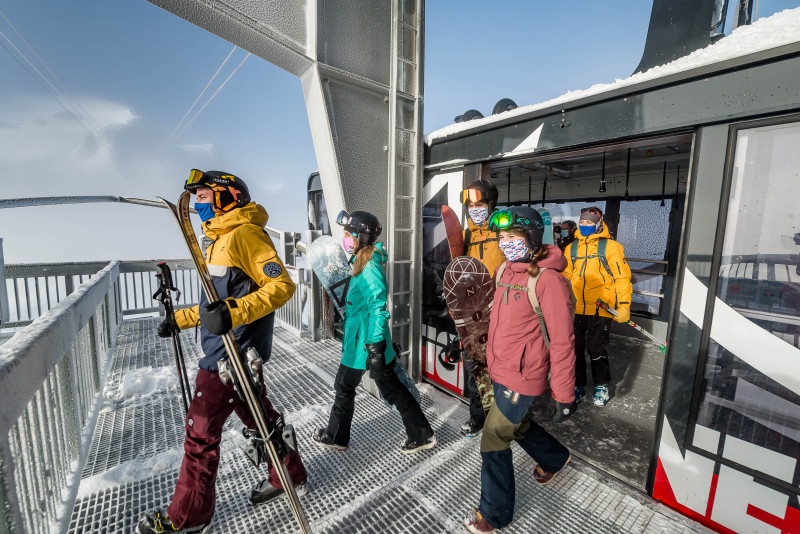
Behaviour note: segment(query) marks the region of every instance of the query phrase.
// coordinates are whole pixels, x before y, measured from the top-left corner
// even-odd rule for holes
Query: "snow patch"
[[[587,89],[571,91],[553,99],[537,104],[522,107],[506,112],[480,119],[448,125],[425,136],[425,143],[429,146],[436,140],[450,135],[560,104],[565,104],[583,98],[675,74],[800,41],[800,8],[785,10],[746,26],[741,26],[717,42],[667,64],[654,67],[644,72],[637,73],[625,79],[618,79],[611,83],[595,84]]]
[[[155,368],[150,367],[129,370],[121,382],[117,395],[117,399],[126,398],[142,397],[160,391],[170,389],[179,385],[176,368],[166,367]]]

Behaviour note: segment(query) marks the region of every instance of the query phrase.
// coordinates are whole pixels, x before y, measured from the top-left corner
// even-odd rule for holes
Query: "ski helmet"
[[[185,185],[185,190],[194,193],[197,188],[208,187],[214,192],[214,199],[212,203],[215,212],[226,213],[231,210],[245,205],[251,202],[249,191],[243,180],[231,174],[218,171],[200,171],[193,168]]]
[[[487,202],[490,212],[494,211],[498,198],[498,191],[496,187],[492,182],[485,180],[478,180],[469,184],[461,193],[461,203],[465,204],[470,201],[473,202]]]
[[[359,248],[375,243],[382,230],[381,224],[376,216],[370,213],[363,211],[355,211],[349,214],[346,210],[342,210],[337,217],[337,223],[345,227],[346,230],[358,236]]]
[[[538,211],[526,206],[517,206],[502,210],[496,211],[492,214],[489,223],[489,230],[496,232],[503,230],[521,229],[525,231],[526,244],[533,255],[541,248],[544,231],[544,224],[541,216]]]

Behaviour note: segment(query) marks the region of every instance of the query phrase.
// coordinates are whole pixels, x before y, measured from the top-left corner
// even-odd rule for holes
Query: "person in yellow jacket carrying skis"
[[[606,347],[609,342],[609,330],[612,319],[623,324],[629,320],[632,290],[630,269],[625,258],[623,246],[611,238],[608,229],[603,223],[601,210],[595,206],[581,209],[578,229],[575,233],[575,240],[564,251],[567,261],[567,266],[563,273],[570,281],[576,298],[576,305],[574,323],[576,366],[575,394],[576,402],[585,395],[587,382],[585,352],[588,351],[591,361],[591,369],[594,386],[593,403],[601,408],[609,401],[610,366]],[[619,313],[616,317],[595,305],[599,298]]]
[[[467,227],[464,231],[464,254],[480,260],[493,276],[497,267],[505,262],[505,257],[499,246],[497,234],[489,230],[489,218],[495,208],[498,198],[498,190],[494,184],[485,180],[478,180],[469,184],[461,193],[461,201],[467,209]],[[470,420],[461,426],[461,433],[468,437],[475,437],[482,431],[487,413],[494,402],[493,390],[486,363],[464,356],[463,362],[468,374],[466,387],[470,402]]]

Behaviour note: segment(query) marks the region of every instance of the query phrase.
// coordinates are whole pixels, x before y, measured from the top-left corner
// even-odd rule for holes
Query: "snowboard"
[[[477,259],[465,255],[453,259],[445,270],[444,289],[447,305],[456,327],[464,353],[481,364],[485,369],[486,355],[486,344],[488,337],[490,315],[495,288],[495,283],[487,268]],[[484,407],[489,408],[493,401],[492,384],[487,372],[477,373],[475,377]]]
[[[293,429],[288,423],[281,428],[278,421],[273,421],[268,418],[259,393],[261,385],[255,378],[234,334],[232,329],[221,337],[228,355],[227,362],[231,369],[235,387],[246,402],[256,423],[252,444],[255,451],[251,458],[256,465],[267,458],[275,469],[289,501],[292,510],[304,534],[310,534],[312,529],[298,496],[283,459],[290,449],[296,449],[297,444]],[[171,211],[180,229],[196,269],[200,281],[209,303],[221,300],[211,277],[204,257],[196,238],[189,215],[191,193],[185,191],[179,199],[177,206],[159,197],[160,201]]]
[[[544,225],[544,232],[542,242],[548,245],[554,245],[554,238],[552,222],[552,217],[549,211],[545,207],[540,207],[537,211],[539,212],[542,218]]]
[[[443,205],[441,209],[442,219],[444,224],[451,256],[451,259],[464,255],[464,246],[462,226],[458,215],[447,205]]]
[[[346,315],[346,297],[352,272],[352,268],[344,250],[337,240],[330,236],[321,236],[312,242],[308,248],[307,256],[312,270],[331,299],[342,317]]]
[[[343,248],[336,239],[331,236],[321,236],[312,242],[308,249],[307,255],[312,269],[326,292],[330,297],[344,319],[346,312],[346,299],[352,274],[352,267],[349,262]],[[421,402],[420,394],[413,381],[400,361],[398,352],[394,369],[395,374],[401,383],[408,389],[418,402]],[[367,388],[380,397],[379,391],[376,386]],[[396,411],[394,406],[382,399],[387,406]]]

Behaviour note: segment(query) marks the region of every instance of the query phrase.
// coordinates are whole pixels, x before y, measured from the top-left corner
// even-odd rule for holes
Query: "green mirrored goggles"
[[[510,228],[519,225],[523,225],[527,226],[531,224],[531,222],[528,218],[521,217],[509,210],[500,210],[493,212],[489,220],[489,230],[496,232]]]

